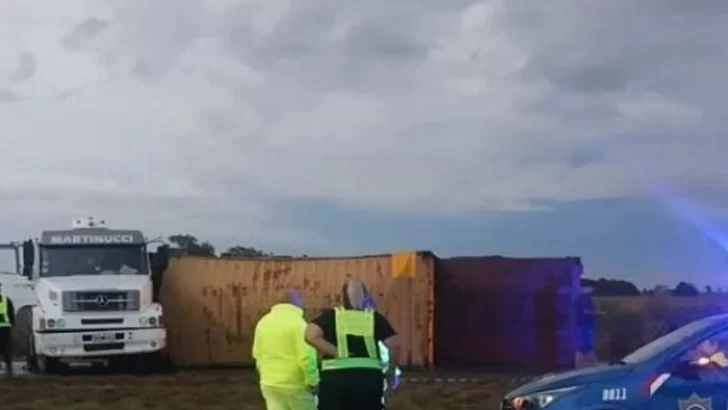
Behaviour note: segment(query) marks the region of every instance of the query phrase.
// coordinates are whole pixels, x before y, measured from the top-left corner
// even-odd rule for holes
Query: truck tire
[[[29,366],[29,370],[41,375],[64,375],[68,374],[69,366],[63,363],[57,358],[40,355],[35,352],[35,346],[32,334],[30,343],[31,350],[30,361],[33,361]]]
[[[156,372],[158,367],[158,358],[157,354],[153,353],[146,353],[144,354],[140,354],[135,356],[133,360],[133,374],[137,376],[147,376],[152,374]]]
[[[19,359],[28,359],[30,352],[29,340],[32,335],[32,306],[26,305],[19,309],[16,314],[15,321],[12,332],[13,354],[14,358]]]
[[[16,346],[22,346],[20,350],[25,358],[27,370],[34,373],[43,374],[59,374],[63,372],[63,365],[58,359],[39,355],[35,351],[35,344],[34,335],[32,327],[32,306],[23,306],[16,316],[16,325],[14,328],[14,341],[17,341]]]

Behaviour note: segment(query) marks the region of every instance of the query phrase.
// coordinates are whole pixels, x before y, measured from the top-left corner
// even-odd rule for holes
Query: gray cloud
[[[568,165],[576,169],[585,167],[605,160],[607,156],[606,152],[602,149],[594,147],[584,147],[580,148],[576,148],[566,156],[565,161]]]
[[[12,90],[0,88],[0,103],[11,103],[19,101],[23,99],[23,97],[22,97],[13,91]]]
[[[95,18],[68,10],[61,4],[38,9],[29,2],[12,1],[36,20],[14,22],[0,15],[0,39],[13,67],[26,48],[41,64],[21,84],[0,84],[0,99],[13,100],[0,110],[2,124],[21,141],[10,146],[5,168],[19,175],[0,180],[0,198],[17,198],[18,213],[39,209],[37,195],[59,196],[59,209],[96,209],[105,213],[146,219],[157,229],[205,226],[219,236],[231,237],[243,230],[265,234],[265,225],[277,220],[277,205],[290,200],[335,203],[345,207],[454,215],[476,210],[533,208],[534,198],[556,202],[645,196],[642,175],[689,190],[706,179],[727,183],[725,117],[728,51],[723,44],[728,25],[723,3],[619,0],[597,3],[562,0],[540,3],[525,0],[354,2],[268,0],[215,2],[184,0],[171,9],[166,1],[114,3],[113,11]],[[173,222],[160,216],[170,210],[160,204],[175,202],[195,205],[179,208]],[[32,29],[36,43],[19,45],[8,40]],[[719,202],[715,196],[701,195],[706,202]]]
[[[72,50],[78,49],[83,46],[86,42],[92,39],[109,26],[108,22],[95,18],[89,18],[74,26],[61,40],[62,47]]]
[[[17,82],[24,81],[29,79],[35,74],[37,62],[34,54],[28,51],[24,51],[20,54],[17,65],[10,75],[10,80]]]
[[[619,67],[613,66],[607,62],[601,64],[583,65],[577,66],[566,64],[544,55],[536,55],[530,62],[524,72],[529,78],[540,79],[550,82],[563,91],[577,93],[621,92],[629,86],[629,72]]]

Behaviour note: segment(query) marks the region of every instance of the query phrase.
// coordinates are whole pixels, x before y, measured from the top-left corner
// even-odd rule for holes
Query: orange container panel
[[[229,259],[182,257],[171,260],[160,294],[165,308],[165,322],[168,329],[168,352],[175,365],[197,367],[250,365],[254,326],[286,288],[298,288],[304,293],[307,318],[311,319],[322,309],[332,307],[339,303],[343,283],[349,277],[361,278],[375,295],[380,311],[387,316],[399,333],[403,343],[403,362],[413,366],[430,366],[433,355],[433,290],[434,258],[430,252],[419,252],[409,259],[383,255],[341,258],[263,259]]]

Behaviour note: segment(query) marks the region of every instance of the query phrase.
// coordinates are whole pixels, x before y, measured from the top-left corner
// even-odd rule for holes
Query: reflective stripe
[[[369,368],[380,369],[383,367],[378,354],[376,342],[374,338],[374,324],[375,318],[373,310],[351,310],[338,307],[335,310],[335,328],[337,343],[337,359],[327,359],[322,362],[322,370],[348,369],[355,368]],[[347,336],[354,336],[361,337],[364,341],[367,353],[367,357],[359,358],[351,358],[347,340]]]
[[[341,359],[330,359],[322,361],[322,371],[329,370],[351,369],[356,368],[360,368],[381,369],[381,364],[378,359],[364,358],[345,358]]]
[[[0,297],[0,328],[5,327],[9,327],[12,325],[9,323],[8,312],[8,307],[7,298],[3,297]]]

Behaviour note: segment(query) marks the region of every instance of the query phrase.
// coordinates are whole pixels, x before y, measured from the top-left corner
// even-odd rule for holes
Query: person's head
[[[299,290],[295,289],[289,289],[285,291],[285,292],[282,298],[282,302],[290,304],[299,307],[303,307],[303,295]]]
[[[368,293],[364,283],[357,279],[349,279],[344,283],[342,290],[342,300],[345,308],[361,310],[366,308],[365,305]]]

